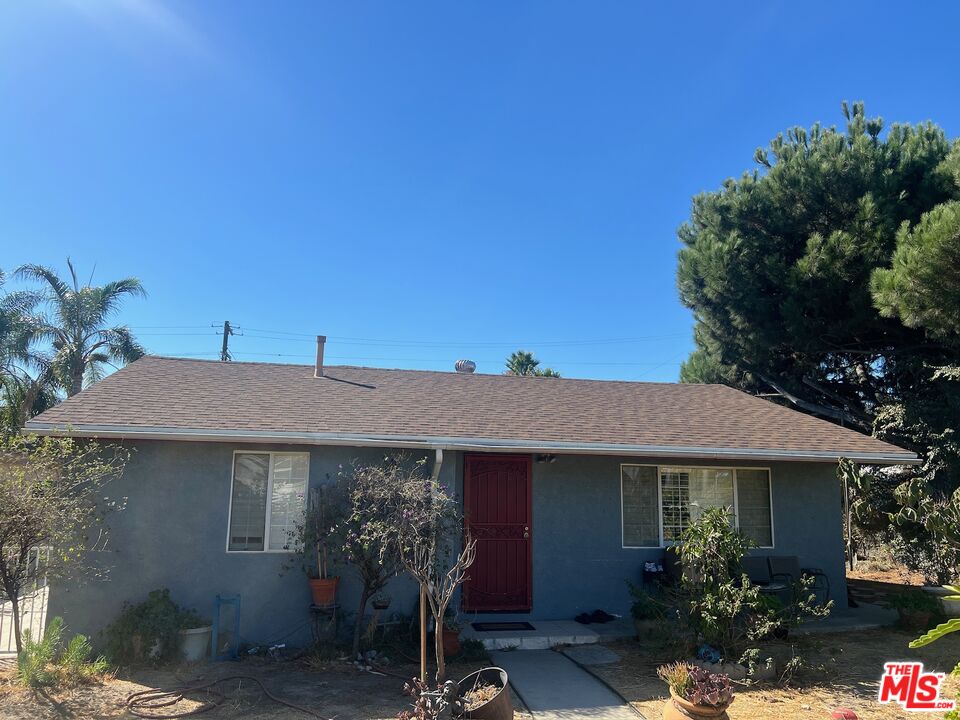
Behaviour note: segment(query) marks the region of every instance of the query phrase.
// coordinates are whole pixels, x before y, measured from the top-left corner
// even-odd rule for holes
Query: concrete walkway
[[[511,685],[530,710],[535,720],[637,720],[642,717],[609,688],[561,653],[548,650],[529,650],[525,651],[496,651],[491,653],[492,662],[507,671]]]

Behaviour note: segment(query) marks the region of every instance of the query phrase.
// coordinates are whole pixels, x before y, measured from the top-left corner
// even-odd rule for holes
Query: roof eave
[[[579,454],[710,459],[827,462],[836,462],[840,456],[861,463],[888,465],[918,465],[921,461],[915,454],[907,452],[875,452],[828,450],[801,450],[766,448],[739,448],[570,442],[484,438],[385,435],[324,432],[301,432],[228,429],[98,425],[91,424],[69,425],[29,421],[24,431],[42,435],[65,435],[122,440],[159,440],[225,442],[271,443],[456,450],[472,452],[520,452],[564,454]]]

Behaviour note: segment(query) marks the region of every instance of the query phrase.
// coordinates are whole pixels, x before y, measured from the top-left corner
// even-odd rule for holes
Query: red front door
[[[476,560],[468,571],[469,577],[463,589],[463,609],[469,611],[529,611],[532,605],[531,504],[531,461],[529,456],[466,455],[464,472],[464,508],[466,528],[477,542]]]

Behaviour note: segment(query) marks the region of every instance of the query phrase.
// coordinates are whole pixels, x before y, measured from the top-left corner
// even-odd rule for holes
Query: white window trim
[[[295,552],[293,548],[285,549],[269,549],[271,507],[273,491],[273,480],[274,460],[276,455],[306,455],[307,464],[305,496],[305,508],[309,492],[310,464],[310,452],[303,452],[244,450],[234,450],[230,467],[230,476],[229,493],[227,501],[228,505],[225,551],[229,554],[247,555],[268,554],[290,554]],[[235,476],[236,458],[238,454],[268,455],[268,461],[265,516],[264,535],[264,548],[260,550],[230,550],[230,533],[232,517],[232,510],[233,488]]]
[[[762,550],[775,550],[776,540],[773,495],[773,475],[771,467],[753,466],[720,466],[686,465],[678,463],[671,463],[667,465],[658,465],[639,463],[620,463],[621,540],[621,548],[630,550],[635,549],[663,549],[668,546],[664,541],[663,530],[662,485],[661,475],[664,467],[705,469],[710,470],[729,470],[733,471],[734,516],[736,529],[740,530],[738,479],[738,470],[762,470],[767,472],[771,529],[771,545],[758,545],[753,549]],[[623,489],[624,467],[649,467],[656,468],[657,474],[657,493],[659,528],[659,545],[651,546],[623,545],[625,522],[623,495]]]

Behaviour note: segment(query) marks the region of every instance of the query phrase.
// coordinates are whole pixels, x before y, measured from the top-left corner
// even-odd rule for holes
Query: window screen
[[[656,547],[660,546],[659,517],[659,503],[657,483],[657,468],[652,466],[623,465],[621,469],[622,509],[623,514],[622,543],[624,547]]]
[[[228,546],[230,550],[244,551],[264,549],[264,538],[269,462],[270,458],[269,454],[237,453],[234,457],[234,471],[230,518],[229,542]]]
[[[742,533],[754,540],[760,547],[769,547],[773,545],[770,496],[769,474],[767,470],[737,470],[738,510],[739,527]]]
[[[290,548],[297,525],[303,521],[307,483],[308,462],[306,454],[275,454],[274,459],[270,513],[269,550],[282,550]]]

